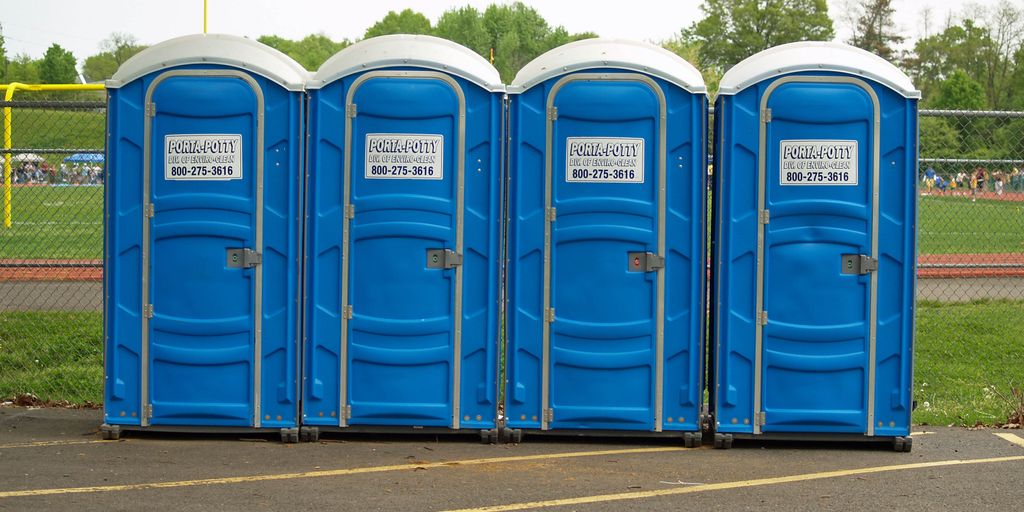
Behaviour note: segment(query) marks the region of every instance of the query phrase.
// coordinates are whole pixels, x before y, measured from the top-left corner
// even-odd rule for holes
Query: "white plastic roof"
[[[323,63],[307,85],[308,89],[317,89],[352,74],[368,70],[399,66],[419,67],[449,73],[465,79],[491,91],[504,91],[499,72],[485,59],[468,48],[451,41],[431,36],[398,34],[375,37],[358,42],[342,50]]]
[[[138,78],[155,71],[175,66],[194,64],[221,64],[242,68],[265,77],[293,91],[302,91],[309,74],[302,66],[280,51],[253,40],[227,34],[194,34],[171,39],[147,48],[123,63],[111,79],[106,82],[107,88],[118,88]]]
[[[694,66],[677,55],[663,48],[651,44],[628,40],[595,38],[572,42],[553,49],[539,56],[522,68],[517,74],[509,88],[510,92],[520,92],[553,77],[575,71],[598,68],[613,68],[637,71],[658,77],[675,84],[692,93],[707,93],[702,75]]]
[[[727,71],[721,79],[718,94],[733,95],[754,84],[771,77],[802,71],[830,71],[848,73],[861,76],[883,84],[907,98],[921,98],[921,93],[914,86],[909,77],[894,65],[874,54],[846,44],[830,42],[806,41],[780,45],[758,53],[745,59]]]

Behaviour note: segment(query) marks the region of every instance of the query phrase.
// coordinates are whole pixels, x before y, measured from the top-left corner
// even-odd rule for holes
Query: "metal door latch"
[[[426,252],[426,260],[427,268],[434,269],[449,269],[462,265],[463,256],[450,249],[428,249]]]
[[[227,248],[227,268],[252,268],[262,263],[262,254],[248,248]]]
[[[861,275],[870,273],[878,270],[878,260],[869,256],[860,254],[841,254],[842,265],[841,272],[845,274]]]
[[[664,258],[653,253],[649,252],[628,252],[628,272],[654,272],[665,267],[665,262]]]

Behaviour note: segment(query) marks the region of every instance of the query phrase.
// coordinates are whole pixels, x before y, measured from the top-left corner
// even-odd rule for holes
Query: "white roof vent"
[[[337,80],[356,73],[373,69],[404,66],[424,68],[449,73],[467,80],[491,91],[504,91],[499,72],[485,59],[468,48],[451,41],[431,36],[398,34],[375,37],[358,42],[342,50],[323,63],[307,85],[308,89],[319,89]]]
[[[920,99],[921,93],[914,86],[909,77],[894,65],[872,53],[843,43],[807,41],[786,44],[767,49],[743,60],[727,71],[721,79],[718,94],[725,95],[734,95],[752,85],[772,77],[796,72],[813,71],[829,71],[853,74],[881,83],[907,98]]]
[[[227,34],[194,34],[171,39],[147,48],[123,63],[111,79],[106,82],[107,88],[119,88],[132,81],[155,71],[176,66],[194,64],[222,64],[241,68],[265,77],[293,91],[302,91],[309,74],[302,66],[280,51],[253,40]]]
[[[577,41],[555,48],[539,56],[522,68],[513,80],[510,91],[522,91],[553,77],[580,70],[603,68],[611,68],[635,71],[658,77],[679,86],[692,93],[706,93],[706,87],[702,75],[694,66],[674,53],[655,45],[629,40],[596,38]]]

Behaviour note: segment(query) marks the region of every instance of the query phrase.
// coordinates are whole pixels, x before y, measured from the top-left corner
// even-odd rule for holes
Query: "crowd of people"
[[[990,191],[1001,197],[1006,191],[1018,192],[1024,190],[1024,171],[1015,166],[1008,169],[1002,169],[990,170],[981,166],[976,167],[972,170],[961,169],[955,174],[950,174],[948,178],[942,176],[929,166],[922,175],[923,189],[922,195],[943,195],[948,193],[955,195],[971,195],[972,201],[976,201],[979,193]]]
[[[35,163],[31,162],[23,162],[12,168],[12,184],[32,185],[55,184],[83,185],[90,184],[103,184],[103,167],[96,163],[62,163],[56,167],[46,162]]]

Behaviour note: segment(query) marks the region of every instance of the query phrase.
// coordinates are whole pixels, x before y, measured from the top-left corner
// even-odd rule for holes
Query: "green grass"
[[[1010,396],[1011,387],[1024,385],[1024,349],[1021,320],[1024,316],[1024,301],[997,300],[954,303],[921,302],[918,307],[915,359],[915,383],[914,398],[919,404],[912,418],[915,423],[937,425],[1005,422],[1013,405],[999,394]],[[9,398],[24,393],[32,393],[44,400],[66,400],[73,403],[100,403],[102,399],[102,337],[101,314],[92,312],[7,312],[0,314],[0,398]]]
[[[36,187],[12,187],[12,228],[4,228],[0,224],[0,259],[23,258],[100,259],[102,255],[102,208],[103,188],[94,186],[40,186]]]
[[[1011,387],[1024,385],[1024,301],[984,300],[967,303],[945,303],[922,301],[918,305],[915,357],[915,397],[919,404],[913,416],[915,423],[936,424],[974,424],[979,421],[987,424],[1005,422],[1012,405],[998,394],[1009,396]]]
[[[920,254],[1023,252],[1024,248],[1024,202],[985,200],[972,201],[967,196],[926,196],[920,198],[919,249]]]
[[[57,110],[26,108],[14,108],[11,115],[12,125],[12,146],[16,148],[77,149],[104,149],[105,117],[103,110]],[[55,166],[59,165],[68,154],[41,154],[49,163]],[[17,99],[29,100],[34,99],[26,95]]]
[[[0,314],[0,400],[31,392],[43,401],[65,400],[75,404],[102,403],[102,315],[98,312],[4,312]]]

